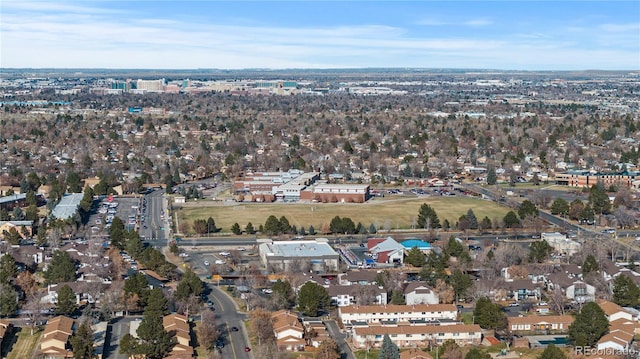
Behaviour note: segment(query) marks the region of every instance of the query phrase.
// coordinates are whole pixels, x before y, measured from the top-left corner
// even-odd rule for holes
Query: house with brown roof
[[[166,331],[175,338],[176,342],[167,358],[175,359],[192,358],[194,355],[194,350],[190,343],[191,338],[190,329],[190,325],[187,317],[176,313],[172,313],[163,317],[163,326]]]
[[[531,316],[509,317],[508,320],[508,329],[510,333],[519,335],[536,334],[550,334],[567,333],[569,326],[573,323],[574,319],[571,315],[529,315]]]
[[[355,347],[363,349],[380,347],[385,334],[388,334],[391,340],[400,348],[408,348],[436,346],[441,344],[448,340],[454,340],[459,346],[470,345],[479,345],[482,340],[482,330],[479,325],[458,324],[448,325],[414,325],[410,324],[386,325],[377,323],[366,326],[358,326],[353,328],[352,335],[352,342]]]
[[[629,321],[633,321],[633,315],[625,310],[620,306],[612,302],[604,300],[599,300],[597,303],[604,312],[609,322],[612,322],[618,319],[624,319]]]
[[[638,323],[634,321],[630,321],[625,319],[617,319],[610,322],[609,332],[598,341],[597,349],[603,351],[608,349],[622,352],[629,349],[635,335],[638,331]]]
[[[297,315],[288,310],[280,310],[272,314],[274,332],[278,347],[285,350],[292,351],[303,351],[305,344],[304,336],[305,330],[303,325]]]
[[[338,275],[338,281],[340,285],[352,285],[356,284],[365,285],[376,285],[376,279],[378,274],[376,270],[353,270],[346,273]]]
[[[306,333],[306,345],[317,348],[320,346],[323,341],[330,339],[329,334],[323,322],[321,321],[305,321],[304,325]]]
[[[44,329],[40,342],[40,351],[45,359],[63,359],[72,358],[73,354],[68,343],[69,339],[73,333],[74,320],[64,316],[57,316],[48,321]]]

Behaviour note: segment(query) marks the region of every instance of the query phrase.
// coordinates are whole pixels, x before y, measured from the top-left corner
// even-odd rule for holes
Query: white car
[[[216,265],[220,265],[225,264],[225,261],[218,259],[219,260],[215,260],[214,262]]]
[[[229,256],[230,254],[230,252],[224,251],[222,252],[220,252],[219,255],[224,256]]]
[[[189,256],[188,253],[184,252],[179,253],[179,256],[182,257],[187,257]]]
[[[261,292],[268,294],[272,294],[273,292],[273,290],[271,289],[266,288],[261,290],[263,291]]]
[[[209,261],[206,261],[205,259],[204,264],[205,266],[209,266],[210,265]]]
[[[246,251],[246,248],[242,247],[237,247],[236,250],[241,251]]]

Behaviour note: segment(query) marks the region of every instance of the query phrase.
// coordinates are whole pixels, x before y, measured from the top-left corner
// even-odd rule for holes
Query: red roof
[[[369,251],[378,244],[386,240],[386,238],[369,238],[367,242],[367,248]]]
[[[392,251],[387,251],[383,252],[379,252],[377,257],[378,263],[387,263],[389,259],[389,253]]]

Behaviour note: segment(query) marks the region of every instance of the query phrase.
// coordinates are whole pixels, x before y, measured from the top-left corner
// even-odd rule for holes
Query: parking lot
[[[105,197],[96,204],[87,224],[89,228],[87,235],[89,237],[103,237],[108,236],[108,231],[114,218],[117,217],[121,219],[125,225],[125,229],[129,230],[136,229],[140,218],[140,211],[141,197],[126,197],[114,196],[112,197]]]

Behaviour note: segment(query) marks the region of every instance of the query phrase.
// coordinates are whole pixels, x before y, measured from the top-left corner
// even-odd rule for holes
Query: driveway
[[[351,349],[346,341],[346,334],[342,333],[337,324],[335,320],[331,320],[327,321],[324,321],[324,323],[327,328],[329,335],[336,341],[339,350],[341,354],[341,359],[356,359]]]

